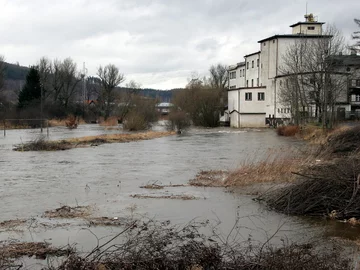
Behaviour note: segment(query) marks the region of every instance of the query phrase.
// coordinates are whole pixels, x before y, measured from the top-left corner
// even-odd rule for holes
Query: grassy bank
[[[77,138],[74,138],[56,141],[49,141],[43,138],[37,139],[31,142],[18,145],[13,149],[16,151],[52,151],[65,150],[79,147],[96,146],[107,143],[123,143],[142,140],[148,140],[167,136],[174,135],[174,132],[158,132],[151,131],[147,132],[140,133],[122,134],[110,134],[95,136],[89,136]]]

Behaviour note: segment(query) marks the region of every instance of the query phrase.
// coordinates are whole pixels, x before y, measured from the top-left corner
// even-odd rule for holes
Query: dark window
[[[247,62],[247,69],[249,69],[249,62]]]
[[[265,43],[264,41],[263,46],[266,46],[266,42]]]
[[[246,87],[248,87],[248,79],[246,82]]]
[[[309,25],[308,30],[315,30],[315,27],[314,26],[310,26]]]
[[[236,71],[232,71],[234,72],[230,72],[230,79],[235,79],[236,77]]]
[[[257,78],[257,86],[259,86],[259,78]]]
[[[246,92],[245,95],[245,100],[247,101],[251,101],[252,99],[252,93],[250,92]]]
[[[360,87],[360,80],[356,80],[356,86],[359,87]]]
[[[254,61],[252,61],[252,68],[254,68]]]
[[[252,78],[251,83],[251,87],[254,87],[254,80]]]
[[[259,59],[257,59],[257,67],[259,67]]]
[[[230,89],[235,89],[236,87],[236,85],[232,86],[230,86]]]
[[[275,43],[275,39],[274,38],[273,43]]]
[[[258,100],[260,101],[264,101],[265,99],[265,93],[263,92],[259,92],[258,95]]]

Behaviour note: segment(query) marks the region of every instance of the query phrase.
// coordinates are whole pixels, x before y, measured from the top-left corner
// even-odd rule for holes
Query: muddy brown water
[[[16,219],[33,219],[21,230],[0,232],[0,240],[17,239],[28,241],[47,241],[57,246],[76,243],[78,248],[85,251],[91,250],[98,243],[82,220],[46,220],[40,217],[46,210],[58,208],[62,205],[92,205],[95,209],[92,216],[122,217],[141,216],[158,220],[169,220],[174,224],[184,224],[192,220],[200,221],[209,220],[214,223],[219,223],[219,229],[225,236],[231,231],[236,219],[240,217],[239,230],[241,237],[245,240],[250,236],[260,241],[264,241],[281,227],[277,234],[278,238],[286,237],[295,241],[301,241],[323,233],[323,226],[316,226],[304,220],[279,214],[266,209],[253,200],[252,196],[228,193],[220,188],[181,187],[158,190],[141,189],[140,186],[154,182],[158,184],[185,184],[201,170],[235,168],[244,160],[264,158],[268,150],[273,148],[287,150],[291,147],[302,147],[302,143],[290,138],[279,138],[273,130],[237,130],[228,128],[202,129],[195,128],[184,134],[138,142],[106,144],[95,147],[73,149],[59,152],[20,152],[12,151],[13,145],[31,140],[39,136],[39,130],[9,130],[5,138],[0,136],[0,221]],[[50,128],[50,139],[56,139],[122,132],[118,130],[107,130],[97,125],[83,125],[74,131],[62,127]],[[142,199],[130,197],[135,194],[150,194],[155,196],[184,194],[198,198],[197,200]],[[91,227],[91,231],[104,241],[122,229],[114,227]],[[66,225],[43,228],[35,224],[45,222],[55,225],[61,223]],[[164,126],[158,126],[154,129],[162,130]]]

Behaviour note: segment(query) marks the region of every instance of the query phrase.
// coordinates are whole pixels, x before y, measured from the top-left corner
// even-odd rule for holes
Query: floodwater
[[[39,137],[39,130],[9,130],[6,137],[0,137],[0,221],[18,219],[32,219],[35,223],[44,220],[40,217],[45,211],[57,208],[63,205],[90,205],[95,208],[93,216],[126,217],[135,215],[160,220],[169,220],[174,224],[184,224],[192,220],[201,221],[208,220],[218,225],[221,232],[227,235],[237,220],[240,234],[245,241],[250,235],[260,241],[264,241],[276,231],[278,237],[286,237],[296,241],[310,238],[321,231],[303,220],[268,211],[261,205],[254,201],[252,196],[227,193],[221,188],[181,187],[158,190],[141,189],[140,186],[148,183],[167,184],[185,184],[201,170],[231,169],[236,167],[245,160],[264,158],[269,149],[282,149],[286,151],[291,147],[301,147],[302,143],[291,139],[278,137],[273,130],[238,130],[227,128],[215,129],[192,129],[187,134],[170,136],[152,140],[127,143],[104,144],[96,147],[82,148],[56,152],[21,152],[11,151],[14,145]],[[65,226],[49,229],[28,229],[21,232],[0,232],[0,240],[15,239],[30,241],[47,241],[57,246],[69,243],[78,243],[77,248],[91,250],[97,243],[86,223],[79,221],[55,221],[69,223]],[[74,130],[69,130],[63,127],[49,128],[50,139],[55,139],[122,132],[118,130],[107,130],[97,125],[84,125]],[[150,194],[157,196],[166,195],[187,195],[196,196],[197,200],[144,199],[132,198],[132,194]],[[99,237],[109,237],[122,229],[97,227],[90,230]]]

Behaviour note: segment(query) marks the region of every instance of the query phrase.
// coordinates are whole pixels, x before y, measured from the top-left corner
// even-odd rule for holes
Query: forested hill
[[[25,81],[27,73],[28,73],[29,69],[28,67],[21,66],[17,64],[15,64],[5,63],[5,78],[6,80],[17,81]],[[171,90],[161,90],[146,88],[140,90],[140,94],[147,97],[156,98],[163,102],[170,102],[171,99],[173,94],[176,90],[177,89]],[[127,89],[124,87],[119,87],[120,91],[124,91]]]
[[[27,72],[28,74],[29,68],[27,67],[21,66],[17,64],[15,64],[5,63],[5,79],[8,80],[25,80],[26,78]]]

